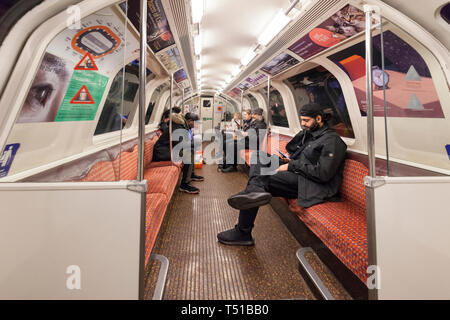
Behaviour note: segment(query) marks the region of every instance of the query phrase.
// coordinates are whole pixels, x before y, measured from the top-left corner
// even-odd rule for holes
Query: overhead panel
[[[172,25],[174,33],[178,39],[178,48],[182,57],[184,60],[184,69],[186,74],[191,81],[192,86],[194,91],[197,90],[197,85],[195,79],[195,69],[193,60],[194,54],[191,47],[190,38],[190,32],[188,22],[190,19],[187,14],[185,1],[181,0],[169,0],[163,4],[169,9],[168,12],[173,20],[173,24]]]

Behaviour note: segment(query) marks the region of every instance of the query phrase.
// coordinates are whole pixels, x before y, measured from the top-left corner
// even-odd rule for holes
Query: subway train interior
[[[450,56],[450,1],[442,0],[417,1],[395,0],[0,0],[0,300],[335,300],[450,300]],[[346,152],[324,145],[308,151],[305,141],[317,144],[327,134]],[[274,194],[276,176],[294,177],[293,192],[284,181]],[[240,224],[255,207],[258,213],[249,231]],[[262,160],[278,161],[274,170],[264,174]],[[247,191],[254,180],[265,181],[261,191]],[[227,229],[229,237],[248,237],[246,241],[224,240]],[[314,176],[320,170],[334,179]],[[340,169],[327,169],[330,162]],[[339,181],[334,192],[331,181]]]

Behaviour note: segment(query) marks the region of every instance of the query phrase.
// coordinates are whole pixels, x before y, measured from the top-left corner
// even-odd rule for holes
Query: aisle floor
[[[202,169],[197,169],[195,173],[206,177],[204,182],[193,182],[200,190],[200,195],[192,195],[176,191],[169,206],[155,246],[152,253],[161,254],[168,258],[170,265],[163,299],[175,300],[260,299],[315,299],[298,270],[298,261],[295,255],[300,246],[269,205],[260,208],[253,232],[256,246],[244,247],[223,245],[217,241],[217,233],[232,228],[237,223],[238,211],[228,206],[226,199],[231,195],[240,191],[246,186],[247,176],[244,172],[218,173],[214,165],[204,165]],[[146,299],[151,299],[159,267],[158,262],[152,260],[146,268]]]

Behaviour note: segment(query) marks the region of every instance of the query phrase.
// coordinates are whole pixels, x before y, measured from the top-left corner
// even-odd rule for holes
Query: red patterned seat
[[[287,143],[292,139],[291,137],[283,135],[278,135],[277,133],[278,141],[278,145],[273,145],[272,147],[272,137],[273,133],[272,133],[268,135],[267,135],[260,147],[260,150],[267,150],[267,153],[274,155],[279,155],[278,150],[283,151],[281,152],[287,153],[286,148]],[[254,151],[245,149],[246,150],[240,150],[240,156],[245,162],[248,166],[250,166],[250,162],[251,156]],[[267,149],[265,149],[266,147],[266,140],[267,142]]]
[[[365,202],[365,187],[363,181],[364,177],[368,175],[368,171],[366,167],[357,161],[346,159],[343,177],[343,182],[340,189],[342,200],[341,202],[328,202],[316,205],[306,209],[297,205],[297,199],[288,199],[289,209],[295,213],[348,268],[365,283],[367,279],[368,255],[367,228]]]
[[[148,189],[147,193],[161,193],[166,195],[169,200],[172,196],[176,185],[177,184],[180,171],[178,167],[173,165],[168,166],[152,167],[145,170],[144,174],[144,178],[148,183]]]
[[[115,172],[111,161],[101,161],[92,166],[92,167],[89,172],[85,177],[80,180],[82,182],[90,182],[111,181],[115,181],[116,179]]]
[[[131,152],[121,152],[116,158],[113,162],[114,171],[118,180],[137,180],[137,166],[138,146],[136,145]],[[119,166],[119,160],[120,162],[120,169]]]
[[[146,233],[145,252],[145,264],[147,264],[149,258],[153,247],[156,241],[157,236],[161,225],[163,220],[166,209],[169,202],[167,197],[165,194],[157,193],[148,193],[146,197],[146,224],[145,229]]]

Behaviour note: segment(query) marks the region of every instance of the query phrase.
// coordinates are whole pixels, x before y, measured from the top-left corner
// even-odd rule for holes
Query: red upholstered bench
[[[181,169],[182,164],[173,164],[169,161],[163,162],[152,162],[154,146],[160,135],[155,135],[145,141],[144,148],[144,179],[147,180],[146,211],[146,227],[145,225],[146,234],[145,263],[147,263],[165,214],[167,207],[175,189]],[[122,151],[117,155],[113,161],[102,161],[94,165],[86,176],[80,181],[100,181],[137,180],[137,168],[138,146],[134,145],[131,150]]]
[[[260,147],[260,150],[267,150],[268,153],[274,155],[279,155],[278,150],[283,151],[281,152],[287,153],[286,148],[287,143],[293,138],[289,136],[276,134],[276,138],[272,139],[275,135],[274,133],[269,133],[263,141]],[[246,150],[240,150],[240,156],[245,162],[250,167],[250,162],[251,156],[255,150],[250,150],[244,149]],[[276,141],[274,140],[278,139],[278,144],[273,146],[272,140]],[[266,141],[267,143],[267,149],[266,148]]]
[[[368,255],[367,229],[366,214],[365,187],[363,181],[364,177],[368,175],[368,169],[362,164],[356,161],[347,159],[345,165],[343,176],[343,182],[340,189],[341,197],[341,202],[328,202],[316,205],[309,208],[305,208],[298,206],[297,199],[285,199],[289,206],[290,210],[294,212],[317,236],[359,279],[365,283],[367,279]]]

